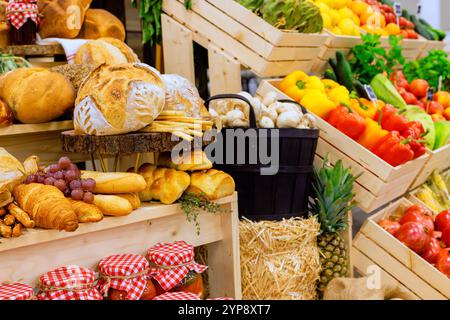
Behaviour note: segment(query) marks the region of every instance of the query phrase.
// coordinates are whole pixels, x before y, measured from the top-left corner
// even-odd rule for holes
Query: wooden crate
[[[0,282],[7,281],[13,282],[17,281],[35,286],[40,275],[57,267],[67,265],[79,265],[95,270],[100,259],[113,254],[127,253],[146,254],[147,249],[160,242],[170,242],[183,240],[197,247],[206,245],[208,252],[208,269],[210,293],[212,297],[224,297],[241,298],[239,251],[239,231],[237,205],[237,194],[217,201],[225,211],[215,214],[203,212],[199,215],[198,220],[200,224],[200,235],[196,234],[195,224],[187,222],[185,214],[178,205],[145,204],[128,216],[120,217],[108,217],[99,223],[81,224],[75,232],[35,229],[27,230],[20,238],[3,239],[0,248]]]
[[[428,55],[428,52],[431,50],[444,50],[445,46],[446,48],[447,43],[443,41],[427,41],[426,44],[421,53],[420,53],[418,58],[422,58]]]
[[[8,46],[4,48],[0,48],[0,53],[6,53],[11,54],[25,58],[30,62],[33,67],[39,67],[50,68],[57,65],[66,64],[67,62],[64,49],[60,44],[56,43],[55,44],[41,45],[14,45]]]
[[[414,203],[404,198],[402,198],[379,212],[368,218],[353,241],[354,248],[366,256],[386,272],[409,289],[409,290],[422,299],[427,299],[448,300],[450,297],[450,279],[418,255],[404,245],[393,236],[378,225],[379,221],[390,216],[394,213],[403,212]],[[354,263],[357,268],[363,269],[356,258]]]
[[[403,50],[402,51],[403,55],[407,61],[409,61],[416,60],[420,55],[426,46],[427,44],[427,40],[419,35],[419,39],[413,40],[415,39],[405,39],[403,40],[401,45]],[[384,48],[390,48],[389,42],[389,38],[387,37],[382,37],[381,40],[382,45],[380,45]]]
[[[220,58],[221,61],[229,60],[234,65],[231,71],[224,69],[223,63],[218,65],[209,63],[209,67],[219,69],[217,73],[230,72],[235,75],[241,67],[249,69],[261,77],[265,77],[285,75],[299,69],[311,71],[314,57],[318,55],[321,47],[327,39],[328,35],[309,35],[279,31],[265,22],[249,11],[233,1],[228,1],[222,5],[221,1],[203,0],[193,2],[193,10],[186,10],[182,1],[170,0],[164,0],[163,9],[166,14],[162,16],[164,55],[166,72],[173,72],[182,64],[189,66],[181,68],[189,73],[181,74],[189,79],[193,79],[193,60],[189,49],[194,41],[210,51],[214,50],[218,53],[223,53],[226,58]],[[251,15],[258,23],[250,28],[242,24],[237,17],[243,14]],[[181,49],[181,43],[185,43],[186,54],[180,55],[176,49]],[[271,30],[262,37],[254,30]],[[288,39],[292,40],[290,47],[281,46],[286,43]],[[308,44],[299,49],[300,44]],[[229,7],[234,10],[228,11]]]
[[[431,174],[435,169],[442,171],[450,168],[450,160],[449,162],[450,154],[450,144],[437,150],[431,151],[428,152],[430,156],[428,160],[423,168],[413,183],[410,187],[409,190],[415,189],[426,181]]]
[[[413,181],[428,159],[429,155],[425,155],[419,158],[397,167],[393,167],[356,142],[349,138],[338,130],[319,117],[315,117],[320,131],[320,136],[317,148],[316,155],[319,159],[323,159],[327,154],[332,164],[341,159],[345,165],[350,166],[354,175],[362,174],[355,185],[356,198],[359,203],[358,205],[364,212],[371,212],[401,196],[406,192]],[[258,95],[263,96],[268,92],[273,91],[277,93],[279,99],[288,99],[290,98],[277,89],[277,85],[280,80],[263,80],[258,89]]]

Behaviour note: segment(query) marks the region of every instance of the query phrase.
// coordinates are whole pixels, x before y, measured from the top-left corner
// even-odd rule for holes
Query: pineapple
[[[317,241],[321,256],[322,273],[321,271],[318,287],[319,294],[321,297],[327,285],[334,277],[346,277],[348,270],[348,262],[347,253],[350,248],[346,248],[346,244],[339,234],[348,228],[347,214],[354,206],[353,184],[357,177],[352,176],[349,168],[344,168],[341,159],[336,163],[334,167],[330,166],[327,159],[325,159],[322,167],[318,170],[314,169],[314,181],[313,183],[314,195],[310,202],[310,213],[318,218],[321,228],[321,232]]]

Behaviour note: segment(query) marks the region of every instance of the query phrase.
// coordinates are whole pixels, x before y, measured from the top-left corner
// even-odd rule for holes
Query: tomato
[[[407,91],[411,90],[410,89],[410,86],[407,80],[404,78],[398,77],[400,78],[398,78],[394,80],[394,84],[398,90],[398,88],[403,88]]]
[[[412,29],[408,29],[408,39],[418,39],[418,34]]]
[[[421,224],[425,227],[428,234],[431,234],[434,230],[434,222],[432,217],[432,213],[424,207],[420,205],[413,205],[407,209],[400,221],[398,222],[402,225],[409,222],[416,222]]]
[[[415,252],[420,254],[423,250],[426,245],[428,240],[428,236],[425,227],[421,223],[413,222],[409,222],[402,225],[396,234],[396,238],[408,247]]]
[[[406,18],[402,17],[399,18],[399,23],[400,27],[405,28],[406,28],[408,24],[408,20]]]
[[[426,111],[426,104],[427,106],[426,102],[419,100],[417,104],[417,106],[419,106],[422,110]]]
[[[439,91],[434,95],[433,100],[438,102],[445,108],[446,108],[450,107],[450,93],[445,91]]]
[[[381,10],[387,13],[391,13],[394,14],[394,12],[393,8],[386,4],[382,4],[380,7]]]
[[[447,210],[440,213],[436,216],[435,221],[436,230],[440,231],[444,231],[446,228],[450,227],[450,210]]]
[[[418,100],[414,94],[409,92],[407,92],[401,95],[402,97],[408,105],[414,105],[418,104]]]
[[[391,13],[385,13],[384,16],[385,16],[386,24],[395,23],[396,23],[396,18],[395,14]]]
[[[426,97],[429,86],[428,82],[425,80],[421,79],[417,79],[413,81],[412,81],[410,85],[411,91],[418,99],[425,97]]]
[[[436,265],[439,271],[440,271],[449,277],[450,277],[450,248],[445,248],[447,249],[442,249],[438,257],[438,259]]]
[[[383,219],[378,223],[382,228],[388,232],[393,235],[395,235],[398,230],[399,230],[401,226],[399,222],[394,221],[387,219]]]
[[[415,29],[415,25],[412,21],[408,21],[407,26],[408,29],[414,30]]]
[[[447,247],[450,247],[450,226],[448,227],[442,232],[442,236],[441,239]]]
[[[439,242],[437,239],[430,237],[429,240],[425,246],[421,256],[423,258],[427,261],[432,264],[434,264],[437,262],[439,254],[441,250],[441,247]]]
[[[427,105],[427,112],[432,115],[435,114],[437,114],[441,115],[444,113],[444,109],[442,105],[439,103],[435,101],[430,101]]]

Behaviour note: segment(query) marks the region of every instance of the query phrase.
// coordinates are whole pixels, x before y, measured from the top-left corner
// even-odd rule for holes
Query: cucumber
[[[336,82],[338,82],[335,72],[331,69],[327,69],[324,74],[324,78],[327,79],[332,80]]]
[[[336,54],[337,64],[337,70],[336,74],[340,84],[346,87],[350,92],[354,90],[353,85],[353,80],[354,80],[352,71],[350,65],[346,59],[345,56],[343,52],[339,50]]]
[[[411,16],[410,15],[406,9],[403,9],[402,12],[402,16],[408,20],[410,21],[411,20]]]
[[[370,100],[370,98],[367,93],[367,92],[364,87],[364,86],[359,80],[355,79],[353,83],[354,85],[354,87],[359,97],[364,98]]]
[[[337,63],[336,59],[330,58],[329,60],[329,64],[334,72],[334,74],[335,74],[338,81],[339,83],[339,78],[337,76],[338,72]]]
[[[438,40],[437,35],[432,32],[417,19],[415,15],[411,15],[411,20],[415,25],[415,31],[421,35],[428,40]]]

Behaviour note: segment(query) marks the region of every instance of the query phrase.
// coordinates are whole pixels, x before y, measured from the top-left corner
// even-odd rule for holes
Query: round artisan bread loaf
[[[123,42],[117,39],[111,38],[101,38],[96,40],[91,40],[87,42],[79,48],[75,56],[74,61],[77,64],[90,64],[99,65],[106,64],[110,65],[119,64],[140,62],[137,56],[130,47],[129,47]]]
[[[80,32],[78,35],[78,38],[85,39],[97,39],[107,37],[113,38],[117,39],[121,41],[125,41],[126,31],[125,33],[125,28],[121,21],[115,16],[109,12],[105,10],[101,9],[88,9],[85,16],[85,19]]]
[[[74,125],[76,133],[83,133],[93,135],[113,135],[137,131],[150,124],[163,110],[165,103],[165,86],[160,74],[157,70],[147,65],[138,63],[114,65],[103,65],[98,67],[82,84],[79,90],[74,111]]]
[[[23,123],[31,124],[48,122],[61,116],[69,109],[74,106],[76,95],[75,89],[69,80],[62,75],[44,68],[21,68],[10,72],[1,78],[0,93],[0,97],[13,111],[15,119]]]

